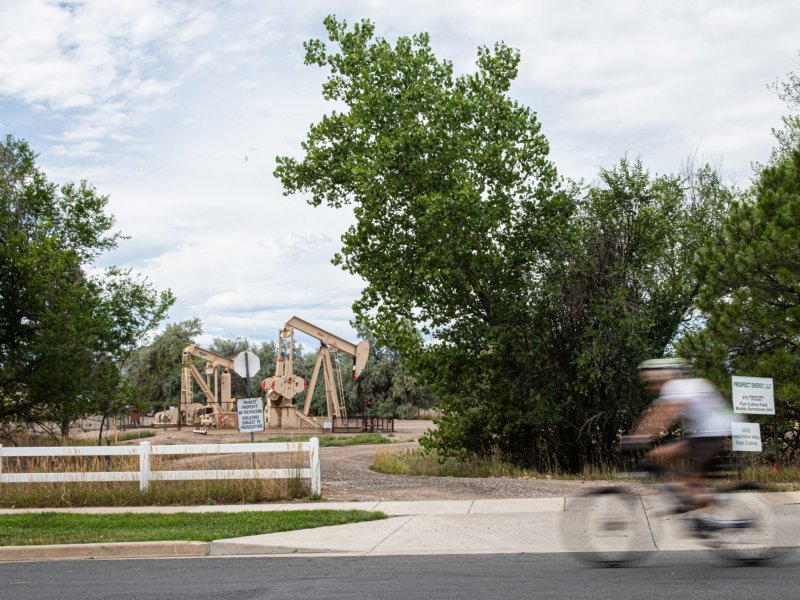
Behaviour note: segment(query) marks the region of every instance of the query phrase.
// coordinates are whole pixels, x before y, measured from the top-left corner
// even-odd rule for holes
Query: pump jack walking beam
[[[368,359],[369,354],[370,344],[368,340],[355,344],[328,332],[294,315],[284,326],[291,327],[319,340],[322,346],[331,346],[355,358],[352,374],[352,379],[357,379],[365,367]]]
[[[294,315],[290,320],[286,322],[285,327],[295,329],[313,337],[320,341],[320,347],[315,362],[310,383],[307,389],[303,412],[305,416],[309,414],[310,408],[320,369],[322,368],[324,377],[327,411],[328,417],[342,417],[344,413],[341,405],[335,377],[331,360],[331,348],[335,351],[340,350],[354,358],[354,364],[352,372],[352,380],[357,379],[366,365],[368,358],[370,345],[368,340],[355,344],[322,329]]]

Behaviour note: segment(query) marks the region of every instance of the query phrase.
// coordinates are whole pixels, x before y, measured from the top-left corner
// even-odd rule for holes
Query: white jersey
[[[681,416],[686,434],[695,437],[731,436],[731,422],[742,420],[739,415],[734,414],[730,405],[711,383],[704,379],[673,379],[663,383],[657,403],[668,402],[682,403],[683,407]]]

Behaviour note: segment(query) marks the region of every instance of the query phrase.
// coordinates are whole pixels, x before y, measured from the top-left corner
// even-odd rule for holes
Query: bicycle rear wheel
[[[565,544],[576,558],[591,564],[601,566],[623,566],[630,565],[644,558],[647,550],[652,549],[649,529],[639,498],[618,487],[599,488],[585,496],[570,499],[566,510],[563,532]]]
[[[739,492],[756,491],[764,488],[758,484],[743,482],[735,485],[717,495],[709,521],[713,524],[709,529],[705,543],[714,550],[716,555],[723,559],[741,564],[761,564],[773,561],[779,558],[780,550],[775,544],[777,534],[775,521],[770,518],[757,496]]]

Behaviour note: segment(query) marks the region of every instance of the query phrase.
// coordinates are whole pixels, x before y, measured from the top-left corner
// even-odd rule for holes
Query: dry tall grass
[[[255,503],[282,501],[310,497],[310,482],[297,476],[284,479],[244,479],[169,481],[151,481],[149,491],[141,492],[138,482],[22,483],[0,484],[0,508],[43,507],[178,505]],[[151,471],[191,471],[241,469],[308,469],[308,455],[304,452],[290,453],[253,453],[233,455],[211,455],[151,456]],[[139,472],[139,456],[76,457],[5,457],[2,466],[4,473],[38,473]]]
[[[494,453],[490,458],[480,459],[472,457],[441,459],[435,451],[426,451],[419,449],[406,449],[400,450],[378,449],[372,469],[378,472],[392,474],[407,475],[451,477],[506,477],[529,478],[538,476],[532,471],[520,468],[502,459],[499,453]]]

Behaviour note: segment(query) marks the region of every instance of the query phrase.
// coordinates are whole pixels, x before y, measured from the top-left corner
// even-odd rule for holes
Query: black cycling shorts
[[[689,446],[688,450],[690,457],[696,461],[696,469],[700,471],[707,471],[712,467],[716,459],[720,454],[724,446],[725,436],[709,436],[707,437],[690,437],[687,439]]]

